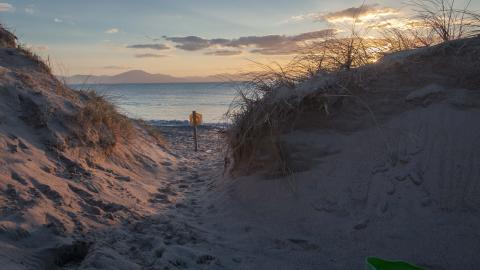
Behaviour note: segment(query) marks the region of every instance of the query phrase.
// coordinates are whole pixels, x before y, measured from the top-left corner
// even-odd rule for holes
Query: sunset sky
[[[358,13],[362,23],[375,26],[402,25],[409,11],[397,0],[366,3],[360,11],[361,1],[283,0],[204,0],[143,0],[131,1],[121,0],[83,1],[63,0],[16,0],[0,3],[0,21],[16,34],[20,41],[45,57],[49,56],[58,75],[90,74],[114,74],[133,69],[141,69],[151,73],[160,73],[178,76],[205,75],[250,71],[255,65],[251,60],[267,63],[273,61],[286,61],[300,44],[319,38],[335,29],[339,29],[348,22],[354,12]],[[472,3],[472,9],[479,9],[480,3]]]

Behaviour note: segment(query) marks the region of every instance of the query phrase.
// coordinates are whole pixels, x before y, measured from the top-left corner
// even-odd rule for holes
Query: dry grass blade
[[[412,0],[407,2],[411,6],[416,13],[416,18],[421,20],[429,28],[443,41],[448,41],[472,36],[479,32],[479,28],[478,19],[479,13],[469,10],[471,0],[465,2],[462,7],[456,0]]]
[[[50,74],[52,73],[51,63],[49,58],[45,59],[45,60],[35,53],[31,49],[24,45],[20,44],[18,46],[17,44],[17,49],[26,56],[31,59],[34,63],[45,71]]]

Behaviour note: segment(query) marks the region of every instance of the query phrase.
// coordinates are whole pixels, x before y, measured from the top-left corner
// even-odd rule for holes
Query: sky
[[[78,74],[93,75],[110,75],[134,69],[177,76],[202,76],[226,73],[238,73],[251,71],[259,65],[255,63],[287,62],[299,46],[337,31],[347,24],[353,12],[372,25],[397,25],[408,12],[402,2],[393,0],[376,2],[345,0],[177,0],[16,0],[0,2],[0,22],[17,35],[19,42],[24,44],[45,58],[49,58],[56,74],[67,76]],[[480,1],[473,1],[473,8],[480,6]]]

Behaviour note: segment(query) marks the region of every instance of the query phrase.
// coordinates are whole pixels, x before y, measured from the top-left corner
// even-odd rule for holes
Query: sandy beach
[[[146,121],[125,115],[108,97],[90,89],[72,88],[54,75],[51,63],[20,43],[12,32],[0,26],[0,266],[1,270],[60,269],[68,270],[285,269],[365,269],[369,257],[381,258],[414,270],[477,269],[480,262],[480,47],[478,31],[471,35],[444,36],[426,44],[433,32],[419,41],[420,32],[408,32],[382,38],[362,37],[333,37],[335,28],[295,35],[276,35],[230,39],[204,39],[197,37],[161,37],[170,44],[122,44],[123,50],[190,51],[224,48],[229,50],[202,53],[202,57],[240,55],[245,48],[268,55],[297,52],[302,42],[315,40],[321,53],[302,55],[294,65],[278,71],[271,67],[264,73],[258,72],[247,82],[234,85],[243,87],[229,107],[225,101],[234,93],[212,92],[203,85],[165,85],[161,94],[157,85],[143,85],[144,96],[138,96],[136,84],[124,86],[131,99],[122,100],[124,108],[151,116]],[[212,108],[204,118],[217,122],[220,110],[229,123],[198,125],[198,151],[194,151],[193,129],[185,119],[175,119],[196,103]],[[378,13],[378,5],[362,6],[329,14],[342,17],[354,11]],[[160,79],[185,79],[137,71],[128,74],[139,74],[156,83]],[[143,53],[132,57],[164,59],[164,55]],[[0,12],[15,12],[13,5],[0,3]],[[97,76],[115,82],[125,82],[123,76]],[[166,104],[176,108],[165,108],[166,119],[155,119],[163,114],[157,109]],[[110,28],[103,35],[127,34],[116,28]],[[195,88],[202,90],[195,98],[187,94]],[[479,18],[476,13],[468,13],[470,21]],[[412,43],[398,45],[407,36]],[[180,100],[175,89],[184,91]],[[185,125],[169,127],[165,123]],[[149,109],[141,108],[149,102]]]
[[[361,269],[367,256],[373,255],[414,261],[428,269],[453,269],[452,261],[466,269],[473,269],[477,262],[476,253],[480,240],[477,229],[480,222],[475,210],[464,205],[460,212],[455,211],[456,192],[462,190],[463,186],[450,186],[451,192],[441,191],[436,195],[430,193],[432,187],[428,181],[435,172],[425,172],[424,178],[415,178],[419,162],[445,154],[431,152],[432,146],[422,145],[421,140],[411,143],[408,135],[398,142],[399,152],[405,153],[399,165],[384,164],[376,159],[383,155],[382,143],[375,140],[376,129],[347,135],[322,134],[322,141],[329,140],[329,146],[321,165],[312,170],[296,174],[294,178],[266,179],[258,175],[232,179],[224,174],[224,159],[221,134],[216,128],[199,128],[199,153],[193,152],[192,130],[188,127],[162,127],[162,132],[171,146],[169,150],[176,159],[175,164],[166,164],[166,173],[157,179],[157,191],[151,193],[148,200],[156,210],[152,215],[124,219],[118,224],[94,230],[74,239],[89,246],[87,256],[66,263],[62,269]],[[346,141],[355,141],[371,151],[376,144],[376,154],[367,155],[369,161],[358,162]],[[437,196],[451,196],[451,205],[437,205],[440,201]],[[309,142],[309,133],[291,135]],[[406,114],[401,121],[411,122],[410,117],[418,118],[418,114]],[[337,162],[348,156],[353,163],[341,165]],[[457,122],[465,117],[461,113],[448,121]],[[396,129],[394,120],[390,129],[394,134]],[[430,112],[425,112],[425,117],[431,121]],[[477,158],[457,163],[476,162]],[[465,181],[476,178],[465,175]],[[22,262],[31,261],[22,255]],[[467,200],[476,198],[461,196]],[[352,186],[351,178],[357,179]],[[431,110],[442,110],[441,106]],[[457,251],[449,249],[457,246]]]

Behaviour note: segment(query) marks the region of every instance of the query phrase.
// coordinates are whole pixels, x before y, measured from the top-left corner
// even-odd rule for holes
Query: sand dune
[[[1,269],[363,269],[366,256],[406,260],[428,269],[475,269],[480,263],[477,252],[480,247],[480,153],[480,80],[480,38],[473,38],[386,57],[378,63],[354,71],[356,85],[363,88],[354,95],[330,96],[326,101],[330,109],[325,117],[324,101],[326,85],[338,78],[316,77],[293,89],[278,89],[270,102],[288,101],[304,107],[298,120],[277,138],[285,151],[289,169],[293,174],[279,176],[265,170],[237,171],[231,176],[226,169],[236,160],[226,159],[224,133],[212,127],[200,129],[200,152],[192,152],[191,131],[185,127],[162,127],[163,141],[154,136],[154,131],[138,122],[130,122],[135,136],[127,138],[105,138],[108,129],[79,130],[78,115],[95,97],[68,89],[54,78],[44,64],[24,51],[7,46],[0,49],[0,261]],[[268,164],[269,154],[260,144],[254,165]]]
[[[8,269],[14,265],[21,268],[37,265],[46,269],[51,268],[58,256],[54,252],[65,252],[59,246],[72,244],[76,237],[94,229],[117,224],[127,219],[138,219],[142,216],[153,213],[158,209],[151,204],[151,196],[161,184],[155,179],[176,165],[176,158],[138,123],[132,124],[135,136],[126,141],[112,137],[107,139],[104,135],[110,132],[101,120],[98,124],[102,134],[96,134],[95,128],[86,129],[77,120],[79,112],[91,99],[88,95],[67,88],[51,75],[48,67],[38,58],[27,51],[13,47],[2,47],[0,51],[1,75],[0,109],[0,162],[1,204],[0,236],[3,240],[0,249],[0,260]]]

